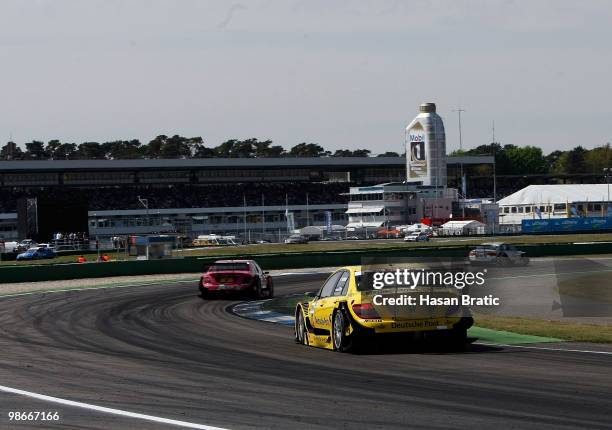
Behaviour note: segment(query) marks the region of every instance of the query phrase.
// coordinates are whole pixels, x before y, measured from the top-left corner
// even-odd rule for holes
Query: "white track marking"
[[[158,423],[172,425],[187,428],[206,430],[228,430],[223,428],[182,421],[164,418],[143,414],[125,411],[117,409],[98,406],[90,404],[63,399],[22,390],[8,387],[0,385],[0,392],[3,392],[25,396],[48,402],[56,403],[68,406],[81,408],[103,413],[150,421]]]
[[[571,352],[584,353],[597,354],[608,355],[612,355],[612,351],[596,351],[588,350],[570,349],[560,348],[538,347],[534,346],[514,345],[505,344],[489,343],[476,342],[476,344],[490,346],[498,346],[510,348],[529,349],[550,351]]]

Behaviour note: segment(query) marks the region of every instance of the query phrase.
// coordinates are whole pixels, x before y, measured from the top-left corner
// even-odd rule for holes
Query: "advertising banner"
[[[408,140],[407,144],[408,172],[408,179],[425,179],[427,176],[427,137],[425,132],[420,123],[416,123],[408,132],[407,139]]]
[[[531,220],[522,220],[522,231],[525,233],[550,232],[563,232],[586,231],[591,231],[612,229],[612,217],[590,217],[586,218],[567,218],[549,219],[545,220],[541,219]]]
[[[332,232],[332,215],[331,211],[327,210],[329,211],[325,211],[326,228],[326,232],[327,234],[331,234]]]

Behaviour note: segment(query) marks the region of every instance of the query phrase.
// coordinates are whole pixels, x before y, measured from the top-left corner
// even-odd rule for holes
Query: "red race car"
[[[223,293],[244,293],[255,299],[268,298],[272,298],[274,293],[273,281],[268,272],[264,272],[258,264],[252,260],[218,260],[212,264],[200,279],[199,288],[202,297],[206,297],[212,293],[216,292]]]

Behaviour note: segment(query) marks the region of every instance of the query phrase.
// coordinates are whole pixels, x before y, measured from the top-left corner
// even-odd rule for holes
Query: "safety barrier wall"
[[[217,259],[243,258],[256,260],[265,270],[327,267],[360,264],[363,257],[378,257],[382,258],[401,257],[465,257],[473,246],[448,246],[450,247],[396,248],[338,251],[245,255],[239,255],[207,257],[189,257],[148,261],[121,261],[102,263],[83,263],[24,265],[8,265],[0,267],[0,283],[29,282],[117,276],[127,276],[155,274],[191,273],[200,272],[208,265]],[[528,256],[534,257],[597,254],[612,254],[612,243],[569,243],[567,244],[546,244],[520,245],[516,247],[526,252]]]

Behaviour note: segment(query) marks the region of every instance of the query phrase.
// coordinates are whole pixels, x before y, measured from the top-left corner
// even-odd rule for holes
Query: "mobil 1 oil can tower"
[[[406,128],[406,156],[407,182],[412,183],[443,188],[447,186],[446,153],[445,132],[442,118],[436,112],[436,105],[432,103],[425,103],[420,105],[420,112]]]

